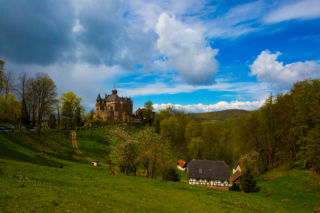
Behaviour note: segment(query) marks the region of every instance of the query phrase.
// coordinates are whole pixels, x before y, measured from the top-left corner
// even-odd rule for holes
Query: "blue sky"
[[[97,94],[110,93],[115,85],[121,95],[131,97],[134,102],[134,109],[143,106],[144,102],[151,100],[156,110],[163,109],[170,105],[188,112],[201,112],[222,110],[231,108],[253,110],[261,106],[268,95],[288,91],[296,81],[320,77],[320,0],[248,1],[165,0],[161,1],[133,0],[124,1],[118,0],[67,0],[63,1],[47,0],[0,0],[0,25],[2,29],[0,35],[0,58],[6,61],[6,69],[18,75],[23,72],[33,75],[37,72],[46,72],[52,77],[57,85],[59,94],[72,90],[83,99],[83,103],[89,110],[94,107]]]

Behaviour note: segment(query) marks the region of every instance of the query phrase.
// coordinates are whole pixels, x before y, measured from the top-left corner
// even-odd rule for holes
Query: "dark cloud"
[[[22,63],[49,64],[65,56],[65,52],[70,50],[72,47],[72,28],[74,21],[74,15],[71,3],[67,0],[63,1],[49,0],[0,0],[0,24],[1,28],[0,39],[0,56],[15,63]]]
[[[78,38],[84,49],[80,51],[83,59],[95,64],[115,65],[119,65],[127,69],[133,69],[138,64],[151,64],[157,38],[156,32],[150,31],[144,32],[139,25],[139,23],[135,23],[134,21],[124,17],[127,11],[126,4],[122,1],[90,1],[81,7],[78,18],[83,30],[79,34]]]
[[[151,65],[153,55],[156,51],[156,46],[157,34],[152,31],[143,31],[140,23],[135,22],[134,18],[132,19],[128,18],[128,9],[125,1],[86,0],[80,1],[72,1],[66,0],[62,1],[52,0],[9,0],[0,0],[1,5],[0,10],[0,24],[1,28],[0,39],[0,56],[6,60],[19,64],[36,64],[45,65],[52,64],[58,61],[63,61],[72,59],[75,63],[82,62],[86,62],[90,64],[99,65],[103,64],[109,66],[118,65],[126,69],[133,69],[138,64]],[[73,30],[76,23],[79,25],[77,30]]]

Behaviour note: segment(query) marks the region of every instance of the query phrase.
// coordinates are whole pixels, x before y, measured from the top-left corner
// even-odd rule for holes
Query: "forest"
[[[171,145],[178,156],[186,160],[197,159],[222,160],[226,161],[229,165],[233,165],[234,162],[238,162],[245,167],[253,169],[255,174],[258,175],[275,167],[282,165],[288,166],[288,168],[298,165],[308,168],[320,173],[320,81],[316,79],[314,80],[307,80],[295,83],[290,91],[284,94],[278,94],[276,97],[271,94],[260,109],[244,114],[240,117],[236,118],[230,118],[224,121],[218,121],[210,122],[193,120],[188,114],[171,109],[163,110],[158,113],[152,125],[158,133],[162,136],[169,139]]]

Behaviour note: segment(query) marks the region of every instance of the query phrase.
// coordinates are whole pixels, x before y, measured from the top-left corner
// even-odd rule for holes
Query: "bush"
[[[243,172],[240,182],[241,188],[243,191],[247,193],[254,192],[258,189],[256,187],[256,182],[252,173],[251,169],[248,169]]]
[[[167,168],[169,169],[165,169],[162,174],[162,179],[164,180],[171,181],[175,181],[175,182],[180,180],[179,175],[174,168]]]

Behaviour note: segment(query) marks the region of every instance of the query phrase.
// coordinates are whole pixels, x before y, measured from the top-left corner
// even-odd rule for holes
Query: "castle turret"
[[[117,95],[117,90],[112,90],[112,94],[113,94]]]
[[[95,100],[97,101],[101,101],[101,97],[99,92],[97,99]]]

